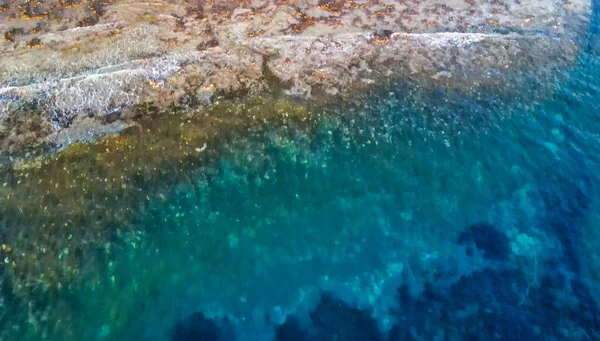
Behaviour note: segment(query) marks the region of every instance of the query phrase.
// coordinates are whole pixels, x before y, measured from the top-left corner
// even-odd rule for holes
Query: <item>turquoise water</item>
[[[68,266],[72,273],[56,275],[55,285],[42,284],[56,273],[51,268],[42,276],[23,279],[11,264],[17,252],[2,248],[5,261],[0,316],[3,340],[49,339],[96,340],[386,340],[600,340],[600,251],[600,192],[600,58],[593,39],[582,50],[577,64],[567,68],[541,96],[533,78],[530,87],[510,93],[479,90],[467,93],[442,89],[424,89],[405,81],[382,88],[363,101],[319,109],[306,124],[290,118],[255,124],[243,132],[231,131],[219,143],[191,146],[199,155],[176,163],[154,160],[152,176],[128,178],[125,183],[133,193],[99,197],[81,194],[81,200],[93,202],[94,211],[79,221],[66,213],[43,247],[34,243],[36,226],[51,226],[47,215],[33,217],[3,207],[3,237],[9,247],[47,254],[44,248],[61,250],[54,258],[59,266]],[[92,215],[125,217],[92,227],[85,224],[97,220]],[[124,152],[114,162],[118,173],[132,159]],[[3,180],[16,191],[22,183],[9,171]],[[33,192],[23,196],[37,206]],[[66,198],[54,198],[57,210]],[[169,146],[175,150],[183,140],[176,140]],[[44,176],[50,180],[54,173],[47,170]]]

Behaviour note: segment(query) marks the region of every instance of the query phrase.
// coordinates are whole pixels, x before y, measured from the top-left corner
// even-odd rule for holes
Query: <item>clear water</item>
[[[2,173],[3,275],[0,320],[2,340],[48,339],[53,340],[488,340],[600,340],[600,229],[600,115],[600,60],[593,37],[582,51],[577,65],[570,66],[542,96],[530,89],[499,93],[480,90],[468,93],[439,89],[426,90],[409,83],[395,83],[357,102],[324,107],[281,101],[248,104],[183,118],[176,114],[137,130],[92,146],[72,146],[48,164],[11,169]]]

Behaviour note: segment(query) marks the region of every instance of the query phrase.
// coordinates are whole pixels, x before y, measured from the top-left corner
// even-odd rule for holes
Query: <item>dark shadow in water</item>
[[[486,269],[463,277],[453,285],[436,287],[435,282],[427,285],[422,295],[414,298],[405,284],[398,289],[398,308],[392,312],[397,322],[385,337],[369,310],[354,307],[328,293],[323,295],[319,303],[310,314],[310,326],[303,325],[297,316],[288,316],[284,324],[277,327],[274,332],[276,341],[370,341],[438,340],[450,339],[473,340],[558,340],[562,339],[599,340],[598,316],[582,310],[584,298],[578,295],[578,290],[565,274],[558,271],[543,278],[539,288],[532,288],[524,273],[518,270],[498,270]],[[175,327],[172,340],[205,340],[209,341],[230,340],[216,322],[206,319],[202,313],[196,313]]]
[[[597,340],[599,336],[597,322],[592,317],[580,311],[580,305],[570,299],[565,299],[565,294],[569,295],[571,291],[565,278],[551,277],[544,278],[540,289],[534,289],[528,284],[525,274],[517,270],[506,270],[498,271],[487,269],[462,278],[449,288],[439,288],[429,285],[422,296],[415,298],[410,295],[407,287],[401,287],[398,292],[399,307],[396,313],[399,322],[391,329],[389,337],[389,341],[414,340],[451,339],[458,337],[464,340],[509,340],[564,339]]]
[[[580,321],[586,330],[597,332],[600,328],[600,311],[591,294],[589,275],[582,251],[585,247],[582,229],[584,225],[587,212],[591,201],[592,190],[594,186],[592,178],[583,172],[582,174],[577,174],[568,179],[560,178],[554,174],[550,175],[549,185],[541,187],[546,209],[547,225],[550,230],[560,241],[563,251],[562,263],[555,264],[548,267],[550,270],[540,290],[548,294],[558,285],[558,290],[570,296],[577,301],[575,310],[570,318],[575,318]]]
[[[223,326],[217,323],[216,321],[206,318],[202,312],[196,312],[185,319],[177,323],[173,329],[171,337],[171,341],[229,341],[234,339],[231,334],[227,326]]]
[[[467,254],[472,256],[473,248],[477,248],[482,252],[484,257],[495,260],[507,260],[511,251],[509,238],[502,232],[497,229],[493,226],[487,223],[479,223],[472,225],[460,234],[458,241],[458,243],[467,247]]]
[[[371,312],[367,310],[362,310],[351,306],[345,302],[333,297],[330,293],[322,294],[320,302],[310,314],[310,326],[302,326],[296,316],[289,316],[283,324],[277,327],[274,332],[276,341],[326,341],[330,340],[351,341],[382,341],[386,339],[380,330],[375,319],[371,316]],[[221,341],[232,340],[226,326],[222,326],[213,320],[208,319],[200,312],[196,312],[186,319],[177,323],[173,330],[171,341]],[[242,335],[238,340],[246,340]]]
[[[399,306],[397,313],[398,323],[390,332],[390,340],[431,340],[441,337],[446,338],[461,337],[465,340],[533,340],[535,335],[535,328],[533,323],[536,316],[530,315],[522,304],[527,288],[527,284],[522,273],[515,271],[501,271],[485,270],[462,278],[455,284],[449,288],[435,288],[433,284],[427,286],[422,296],[415,298],[411,297],[406,286],[401,287],[398,292]]]
[[[276,333],[276,341],[315,341],[336,340],[359,341],[377,341],[385,339],[382,333],[379,329],[376,321],[368,310],[362,310],[351,306],[343,301],[335,298],[329,294],[323,294],[318,305],[310,314],[310,319],[312,323],[311,330],[303,329],[299,324],[296,318],[292,316],[287,319],[285,323],[277,328]]]

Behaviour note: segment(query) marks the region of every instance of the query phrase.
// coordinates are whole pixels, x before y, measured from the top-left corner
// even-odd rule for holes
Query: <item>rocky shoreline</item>
[[[508,79],[514,87],[533,78],[542,83],[553,78],[557,70],[575,62],[578,49],[577,39],[589,21],[591,4],[588,0],[565,1],[536,0],[525,3],[518,1],[403,1],[393,0],[371,1],[314,0],[303,1],[262,0],[244,1],[83,1],[10,4],[0,6],[0,31],[4,31],[4,41],[0,47],[0,148],[5,155],[16,155],[40,146],[60,146],[118,132],[132,125],[148,106],[165,110],[174,105],[194,110],[222,99],[235,99],[269,92],[284,96],[321,99],[349,98],[383,82],[410,79],[428,86],[441,85],[469,91],[475,88],[506,88]]]

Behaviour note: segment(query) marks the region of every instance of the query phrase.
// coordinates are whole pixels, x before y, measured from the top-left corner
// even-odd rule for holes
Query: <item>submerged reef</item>
[[[471,247],[476,247],[482,252],[484,257],[499,260],[507,259],[510,253],[510,243],[509,238],[500,231],[496,230],[493,226],[487,223],[479,223],[470,226],[467,230],[460,234],[458,241],[458,243],[467,245],[469,254],[472,254]]]
[[[406,285],[398,287],[397,302],[394,312],[397,321],[387,333],[383,331],[369,309],[360,309],[334,297],[329,293],[324,293],[316,306],[311,308],[307,322],[306,317],[291,315],[286,318],[285,322],[275,328],[275,341],[318,341],[333,340],[358,341],[367,340],[371,341],[444,340],[530,340],[541,337],[551,340],[569,339],[584,340],[596,340],[600,335],[600,310],[589,301],[589,297],[575,286],[571,286],[565,277],[553,275],[544,279],[539,287],[530,288],[523,273],[515,270],[496,270],[487,269],[464,277],[449,287],[431,283],[420,296],[414,297]],[[172,341],[189,340],[229,340],[222,336],[227,327],[219,328],[214,321],[207,320],[202,313],[193,313],[184,324],[178,324],[172,337]],[[578,302],[566,302],[557,297],[557,293],[567,293]],[[588,307],[589,303],[593,306],[591,311]]]

